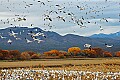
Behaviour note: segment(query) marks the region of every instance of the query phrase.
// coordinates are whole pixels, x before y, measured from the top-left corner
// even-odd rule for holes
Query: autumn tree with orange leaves
[[[116,58],[117,57],[120,57],[120,51],[119,51],[115,53]]]
[[[59,58],[66,58],[67,52],[65,51],[60,50],[59,53],[58,57],[59,55]]]
[[[8,57],[11,59],[15,60],[20,59],[20,57],[21,53],[17,50],[10,50],[8,54]]]
[[[63,54],[65,57],[67,54],[67,52],[62,50],[61,51],[60,49],[59,54]]]
[[[59,55],[59,51],[57,50],[51,50],[47,52],[45,52],[43,53],[47,56],[58,56]]]
[[[84,49],[83,51],[82,49],[82,54],[83,52],[85,56],[88,57],[96,57],[96,51],[91,49]]]
[[[51,56],[51,54],[48,50],[47,52],[42,53],[46,56]]]
[[[105,51],[103,53],[105,58],[106,57],[112,57],[112,53],[108,52],[109,51]]]
[[[73,56],[77,56],[75,55],[80,54],[81,50],[79,47],[72,47],[68,49],[68,54]]]
[[[30,60],[31,59],[30,54],[26,52],[22,52],[21,55],[21,59],[24,60]]]
[[[98,47],[94,47],[94,48],[91,49],[95,51],[96,51],[96,57],[103,57],[103,53],[105,51],[103,49]]]
[[[6,60],[7,58],[8,60],[9,55],[9,51],[7,50],[1,50],[0,53],[2,53],[3,57],[1,58]]]
[[[39,55],[37,54],[33,54],[31,57],[31,59],[39,59]]]
[[[25,51],[31,56],[37,53],[34,53],[36,52],[31,51]]]
[[[58,56],[59,55],[59,51],[57,50],[51,50],[50,53],[54,56]]]

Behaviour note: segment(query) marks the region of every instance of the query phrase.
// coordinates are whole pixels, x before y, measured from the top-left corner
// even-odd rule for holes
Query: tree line
[[[90,58],[89,57],[93,58],[112,57],[120,57],[120,51],[115,52],[115,53],[113,56],[112,53],[104,50],[100,48],[94,47],[96,48],[88,49],[84,49],[82,50],[78,47],[69,47],[67,51],[59,50],[54,49],[54,50],[47,51],[41,54],[40,53],[36,53],[32,51],[29,51],[21,52],[18,50],[2,50],[1,48],[0,53],[0,60],[25,60],[36,59],[49,58],[53,59],[54,58],[66,58],[81,57],[86,57]]]

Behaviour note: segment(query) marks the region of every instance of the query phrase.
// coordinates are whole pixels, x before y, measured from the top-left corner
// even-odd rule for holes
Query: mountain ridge
[[[94,38],[109,38],[113,39],[120,40],[120,30],[119,32],[108,34],[104,34],[102,33],[98,34],[94,34],[89,37]]]
[[[1,39],[0,37],[0,48],[3,49],[14,50],[16,49],[22,51],[31,51],[40,52],[40,53],[54,49],[61,50],[65,50],[66,52],[68,48],[76,46],[82,48],[80,49],[85,49],[83,45],[87,43],[92,45],[92,47],[99,47],[105,50],[112,51],[112,52],[114,51],[118,51],[120,49],[120,45],[119,40],[112,38],[98,38],[93,37],[89,36],[91,37],[86,37],[73,34],[67,34],[63,36],[55,32],[51,31],[44,31],[41,29],[37,27],[33,28],[23,27],[9,27],[11,28],[1,29],[0,30],[0,35],[7,37],[6,39]],[[27,44],[25,38],[26,38],[33,41],[34,40],[30,37],[32,36],[27,34],[31,32],[31,31],[35,33],[39,32],[39,31],[45,34],[46,36],[46,38],[45,38],[41,36],[37,38],[39,38],[45,41],[42,41],[44,42],[38,43],[35,41],[31,43]],[[11,31],[9,30],[15,31],[13,32],[18,33],[17,36],[18,37],[22,39],[20,40],[15,40],[15,38],[7,34]],[[114,45],[112,49],[106,48],[105,43],[109,44],[111,44],[109,45],[114,44]],[[9,39],[11,39],[13,41],[12,44],[8,44],[7,41]],[[21,32],[21,36],[20,34]]]

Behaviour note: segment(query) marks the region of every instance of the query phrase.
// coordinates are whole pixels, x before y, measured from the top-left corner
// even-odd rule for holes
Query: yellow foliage
[[[78,47],[72,47],[68,49],[68,53],[72,53],[76,54],[81,52],[81,49]]]
[[[83,52],[83,53],[96,55],[96,51],[91,49],[92,50],[88,49],[85,49],[81,51]]]

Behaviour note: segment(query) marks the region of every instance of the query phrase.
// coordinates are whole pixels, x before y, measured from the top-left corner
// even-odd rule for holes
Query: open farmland
[[[15,80],[24,80],[28,79],[33,80],[120,80],[120,59],[118,58],[99,58],[83,58],[79,59],[75,58],[77,59],[45,59],[33,61],[18,61],[14,62],[2,61],[0,63],[0,68],[5,68],[0,70],[0,79],[2,80],[6,79]],[[10,69],[13,68],[15,69]]]
[[[106,58],[108,59],[104,58],[76,58],[74,59],[43,59],[39,60],[23,61],[18,61],[14,62],[2,61],[0,63],[0,68],[12,68],[27,67],[31,67],[35,68],[37,67],[42,68],[44,65],[44,68],[54,68],[58,67],[56,68],[70,67],[74,69],[76,69],[72,67],[78,67],[77,69],[83,70],[84,68],[81,67],[85,67],[86,71],[88,69],[92,69],[94,66],[94,68],[97,67],[99,68],[100,67],[102,68],[103,66],[104,68],[111,67],[107,69],[112,70],[111,68],[117,68],[117,71],[120,71],[120,59],[118,58]]]

